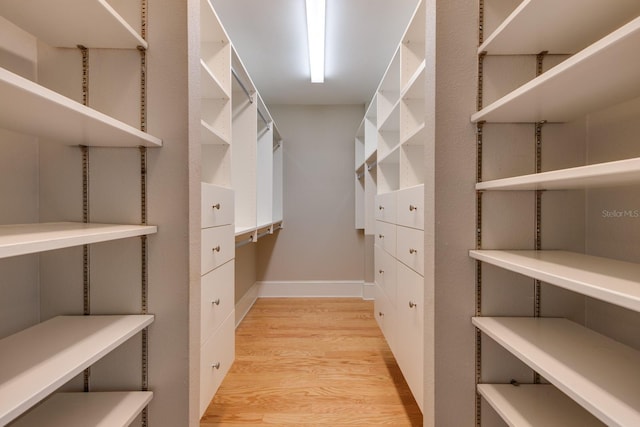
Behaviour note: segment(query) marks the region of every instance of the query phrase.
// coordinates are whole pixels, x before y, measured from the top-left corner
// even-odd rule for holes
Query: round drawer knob
[[[213,305],[220,305],[220,300],[219,298],[213,301],[212,302]]]
[[[379,206],[379,210],[384,210],[384,206],[380,205]]]
[[[410,254],[414,254],[418,252],[417,249],[410,248],[409,251]]]
[[[414,308],[418,305],[412,301],[409,301],[409,308]]]
[[[384,235],[382,234],[380,234],[378,235],[379,239],[383,239],[384,237]]]
[[[379,317],[384,317],[384,313],[382,312],[380,312],[378,313]]]
[[[220,210],[221,206],[220,203],[218,203],[214,205],[211,207],[214,209]]]
[[[221,362],[216,362],[218,363],[212,364],[212,368],[219,369],[220,369],[221,364],[219,363]]]
[[[379,272],[379,274],[384,274],[384,270],[380,269]]]
[[[212,250],[215,252],[220,252],[221,248],[219,244],[218,246],[214,247]]]
[[[412,212],[417,210],[418,208],[418,207],[413,205],[409,205],[409,210]]]

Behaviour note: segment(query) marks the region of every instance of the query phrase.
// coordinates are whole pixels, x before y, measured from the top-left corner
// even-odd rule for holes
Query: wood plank
[[[626,426],[640,425],[640,395],[637,388],[640,383],[640,352],[568,320],[559,318],[489,317],[473,317],[473,324],[495,341],[521,360],[607,425]]]
[[[636,311],[640,311],[640,264],[633,263],[563,251],[528,251],[472,250],[469,255],[475,259],[576,292]]]
[[[478,384],[477,390],[510,427],[603,427],[602,423],[552,385],[546,384],[523,384],[516,386],[509,384]]]
[[[201,421],[201,427],[225,425],[271,425],[278,426],[295,424],[368,426],[382,424],[397,426],[422,426],[422,415],[373,317],[373,302],[349,298],[270,298],[259,299],[237,329],[235,362]]]
[[[36,426],[59,427],[128,427],[153,398],[153,392],[135,392],[124,392],[56,393],[41,404],[14,422],[11,427],[31,427]]]
[[[126,225],[87,223],[64,222],[60,223],[44,223],[32,224],[0,225],[0,258],[3,258],[76,246],[152,234],[157,232],[157,226]]]
[[[153,322],[154,317],[150,315],[125,315],[121,316],[59,316],[0,340],[0,425],[4,425],[24,412],[72,378]]]

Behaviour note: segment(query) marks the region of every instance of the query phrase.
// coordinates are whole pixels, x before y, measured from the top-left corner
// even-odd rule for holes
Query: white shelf
[[[222,134],[203,120],[201,120],[201,143],[208,145],[229,145],[230,143],[229,138]]]
[[[225,90],[223,86],[203,60],[201,58],[200,62],[201,68],[201,88],[202,98],[209,99],[223,99],[227,100],[231,98]]]
[[[558,190],[581,189],[593,187],[615,186],[640,183],[640,157],[623,160],[559,170],[526,175],[483,182],[476,184],[476,190]]]
[[[572,400],[553,386],[546,384],[523,384],[516,386],[509,384],[478,384],[477,390],[510,427],[596,427],[604,425]]]
[[[244,227],[236,226],[235,229],[235,237],[239,237],[250,233],[256,231],[256,226],[252,226]]]
[[[483,52],[496,55],[521,54],[537,54],[543,51],[547,51],[552,54],[573,54],[634,18],[640,14],[640,3],[636,0],[617,0],[613,2],[605,0],[524,0],[482,44],[478,49],[479,54]]]
[[[380,131],[390,132],[394,132],[399,131],[400,125],[400,100],[398,100],[393,106],[390,112],[382,121],[379,126]]]
[[[636,311],[640,313],[640,265],[633,263],[563,251],[547,251],[515,250],[511,251],[491,250],[472,250],[469,255],[475,259],[521,274],[579,293]]]
[[[0,420],[0,425],[7,423],[21,414],[79,373],[120,345],[153,322],[153,315],[129,315],[127,316],[59,316],[0,340]]]
[[[473,324],[490,337],[521,360],[594,415],[607,425],[628,426],[640,425],[640,394],[637,389],[640,382],[640,352],[570,321],[565,319],[553,318],[473,317]]]
[[[105,0],[28,0],[1,0],[0,5],[0,15],[11,21],[15,24],[51,46],[74,48],[80,45],[90,48],[117,48],[134,49],[138,46],[142,46],[146,49],[148,44],[142,38]]]
[[[418,68],[412,76],[408,82],[401,95],[401,99],[424,99],[425,96],[424,85],[426,74],[426,61],[422,61]]]
[[[0,99],[11,100],[0,104],[0,127],[13,131],[53,140],[66,145],[111,146],[115,147],[162,146],[162,140],[90,108],[10,72],[0,67]]]
[[[423,123],[419,126],[401,142],[401,145],[424,145],[426,137],[426,127],[425,123]]]
[[[640,56],[635,54],[640,43],[640,16],[632,21],[539,76],[472,115],[472,122],[486,121],[491,122],[565,122],[588,113],[640,96],[640,87],[637,83],[640,72]],[[611,66],[611,64],[624,64],[624,66]]]
[[[59,427],[128,427],[148,404],[154,396],[152,392],[139,392],[124,392],[56,393],[12,424],[12,427],[31,427],[36,426]]]
[[[91,224],[68,222],[56,223],[21,224],[15,225],[0,225],[0,258],[4,258],[21,255],[108,241],[157,233],[157,226],[98,224]]]

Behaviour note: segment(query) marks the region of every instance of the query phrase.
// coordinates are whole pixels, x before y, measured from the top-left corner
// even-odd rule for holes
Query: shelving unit
[[[56,393],[32,411],[15,421],[11,426],[16,427],[27,427],[37,425],[45,425],[53,427],[83,427],[89,425],[97,427],[127,427],[132,423],[144,407],[148,405],[153,396],[153,392],[92,392],[90,393]]]
[[[425,115],[426,111],[425,92],[426,69],[425,64],[425,33],[426,15],[424,2],[420,0],[356,134],[356,204],[356,225],[364,222],[365,234],[375,234],[374,262],[375,292],[375,316],[382,331],[420,408],[423,404],[424,316],[424,166]],[[377,148],[369,153],[370,140]]]
[[[637,393],[637,384],[640,379],[640,369],[637,363],[640,353],[631,348],[565,319],[551,318],[507,318],[477,317],[472,320],[474,325],[543,376],[607,425],[636,425],[640,420],[640,397]]]
[[[640,310],[640,259],[631,251],[623,255],[615,246],[637,244],[637,229],[629,224],[624,238],[612,232],[619,225],[603,221],[608,202],[614,206],[624,201],[640,181],[638,154],[631,149],[617,155],[607,136],[619,143],[632,140],[623,136],[626,121],[636,113],[629,102],[640,95],[635,77],[640,69],[635,53],[640,33],[640,3],[625,0],[615,5],[604,1],[564,2],[525,0],[512,11],[501,10],[505,4],[491,3],[505,17],[485,40],[481,37],[484,23],[480,21],[478,111],[470,117],[477,129],[476,248],[468,253],[476,262],[476,314],[472,322],[476,329],[476,418],[478,426],[493,426],[492,417],[484,417],[483,398],[508,425],[552,426],[587,425],[636,425],[640,420],[640,403],[634,385],[639,380],[637,344],[618,329],[617,321],[633,322]],[[502,91],[504,77],[512,72],[516,88]],[[522,65],[526,61],[535,66],[535,73],[527,74]],[[547,55],[563,54],[550,59],[555,66],[545,69]],[[637,216],[634,210],[620,212],[621,218]],[[528,153],[522,138],[534,141]],[[518,55],[498,59],[491,55]],[[484,98],[495,100],[484,106]],[[514,380],[519,386],[503,384]]]
[[[29,141],[16,135],[35,137],[28,143],[40,144],[38,174],[43,175],[33,197],[40,202],[34,217],[53,218],[55,222],[0,225],[0,258],[10,258],[6,263],[19,265],[23,255],[31,254],[36,261],[38,294],[33,302],[41,322],[0,339],[0,424],[5,425],[25,413],[14,425],[100,425],[128,425],[138,417],[147,426],[148,409],[153,393],[148,391],[148,353],[149,327],[155,319],[148,312],[148,236],[157,233],[158,227],[147,224],[146,147],[162,147],[162,140],[146,132],[146,15],[142,5],[135,7],[125,6],[119,11],[103,0],[65,0],[61,2],[7,0],[0,2],[0,16],[15,25],[16,40],[32,37],[33,45],[40,42],[37,51],[25,52],[23,60],[31,66],[31,72],[15,65],[18,56],[4,55],[0,67],[0,97],[6,101],[0,108],[0,126],[16,134],[15,141]],[[138,159],[140,171],[131,187],[139,186],[141,215],[130,225],[107,223],[121,214],[99,212],[102,222],[91,223],[90,209],[109,204],[112,190],[108,174],[117,173],[123,184],[129,171],[98,155],[99,173],[91,175],[89,153],[108,153],[94,148],[135,148],[127,151],[108,151],[128,156],[131,152]],[[140,244],[138,265],[126,265],[116,274],[91,274],[91,267],[101,263],[121,267],[117,257],[103,245],[94,246],[90,244],[138,237]],[[140,87],[139,99],[108,93],[113,76],[107,71],[90,82],[91,53],[104,59],[104,69],[123,67],[121,77],[131,77]],[[125,305],[117,302],[122,296],[118,281],[126,279],[129,272],[140,278],[140,310],[114,309]],[[140,390],[91,394],[92,378],[101,381],[114,362],[107,355],[116,349],[121,365],[108,386],[112,390],[131,388],[131,383],[141,381]],[[59,292],[68,300],[76,284],[82,291],[76,301],[53,302],[42,295]],[[131,123],[140,122],[139,129],[115,117],[128,108],[119,106],[135,101]],[[65,179],[71,161],[82,167],[77,188]],[[90,286],[92,277],[98,282],[105,281],[110,287],[109,303],[101,302],[100,284],[93,291]],[[73,201],[79,199],[77,210],[82,213],[82,222],[57,222],[76,217],[66,210]],[[123,381],[118,375],[130,372],[124,365],[140,366],[141,375]],[[55,394],[41,405],[35,406],[63,385],[69,390],[84,389],[85,393]],[[89,91],[97,94],[98,105],[109,113],[89,107]],[[11,269],[6,281],[18,281],[25,270]],[[80,283],[62,276],[68,271],[81,271]],[[139,353],[126,341],[138,334],[141,342]],[[65,183],[59,187],[46,185],[47,176]],[[129,194],[117,199],[123,208],[132,200]],[[79,251],[48,251],[82,247],[81,257],[75,258]],[[64,207],[59,212],[46,209],[57,202]],[[131,19],[139,19],[140,31],[130,24]],[[97,189],[89,185],[90,176],[98,181]],[[51,269],[51,259],[65,260]],[[89,203],[89,194],[96,197],[97,203]],[[97,306],[102,315],[93,315],[92,310]],[[71,194],[76,188],[82,196],[77,198]],[[114,106],[109,96],[119,96]],[[2,298],[11,298],[11,288]],[[5,142],[10,143],[14,137],[9,135]],[[9,67],[25,75],[14,74]],[[99,187],[105,179],[107,187]],[[3,200],[7,205],[15,201]]]
[[[0,340],[0,361],[3,367],[0,377],[0,423],[8,423],[37,403],[76,375],[152,323],[153,315],[130,315],[128,316],[63,316],[57,317]]]

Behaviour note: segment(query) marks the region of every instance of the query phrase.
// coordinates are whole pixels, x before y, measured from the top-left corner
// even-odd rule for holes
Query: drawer
[[[225,319],[221,326],[213,336],[209,338],[201,348],[200,375],[200,416],[202,416],[227,373],[233,362],[235,355],[235,311],[232,311],[229,316]]]
[[[389,223],[380,221],[376,221],[375,240],[376,245],[382,248],[387,252],[393,256],[395,256],[396,252],[396,225]]]
[[[234,229],[232,225],[203,229],[201,236],[201,276],[234,258],[235,252],[235,244]]]
[[[375,282],[386,294],[392,306],[396,306],[397,270],[397,260],[389,254],[379,247],[375,247]]]
[[[417,272],[421,275],[424,275],[424,231],[400,226],[397,226],[396,231],[397,241],[396,258]]]
[[[416,400],[422,409],[423,383],[423,365],[424,353],[423,348],[424,338],[423,334],[424,326],[424,279],[411,269],[399,263],[398,268],[398,300],[396,322],[396,343],[397,351],[396,358],[399,366]]]
[[[223,225],[229,225],[234,223],[234,194],[233,190],[226,188],[205,183],[201,183],[201,228],[206,228]]]
[[[235,302],[234,297],[234,260],[232,260],[202,276],[201,281],[201,344],[208,340],[233,310]]]
[[[376,198],[374,210],[375,210],[375,219],[378,220],[392,223],[396,223],[396,192],[389,192],[391,193],[378,194]]]
[[[423,230],[424,228],[424,218],[425,214],[424,205],[424,185],[419,185],[398,191],[397,196],[397,224]]]
[[[395,309],[392,308],[383,290],[376,284],[374,292],[374,316],[389,346],[395,355],[396,348],[395,343],[395,328],[394,323]]]

